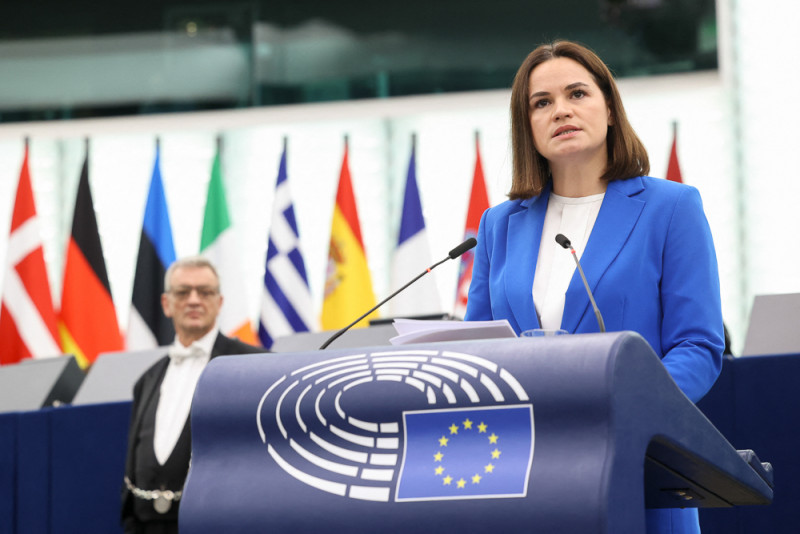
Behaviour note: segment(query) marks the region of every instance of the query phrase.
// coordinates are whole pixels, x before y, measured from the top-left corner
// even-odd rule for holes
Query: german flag
[[[100,353],[123,350],[123,342],[112,298],[93,206],[88,173],[89,149],[87,140],[86,155],[80,176],[70,239],[67,245],[61,303],[58,326],[63,353],[74,354],[81,367],[85,368],[92,364]]]

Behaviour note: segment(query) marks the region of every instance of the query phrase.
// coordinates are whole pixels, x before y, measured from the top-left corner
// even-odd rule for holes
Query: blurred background
[[[788,0],[567,0],[556,2],[410,0],[396,4],[355,1],[168,1],[115,2],[6,0],[0,6],[0,264],[5,265],[7,238],[26,137],[30,140],[30,168],[53,300],[58,308],[65,253],[87,137],[90,141],[89,176],[113,299],[122,331],[127,325],[139,237],[158,139],[161,144],[161,169],[178,257],[199,251],[206,192],[218,139],[222,139],[222,168],[252,321],[257,321],[274,191],[284,139],[287,144],[287,168],[314,305],[321,310],[334,201],[347,135],[352,179],[374,291],[379,300],[393,291],[388,269],[396,244],[412,138],[416,134],[416,172],[432,257],[438,260],[463,239],[473,173],[479,152],[491,205],[502,202],[510,185],[508,91],[519,63],[537,44],[558,38],[578,40],[595,50],[616,74],[629,117],[650,153],[652,176],[665,177],[674,140],[684,182],[700,189],[717,248],[725,319],[735,353],[741,350],[754,295],[799,292],[800,218],[794,125],[800,122],[800,101],[792,94],[800,77],[791,59],[800,42],[796,27],[800,5]],[[434,271],[443,313],[452,313],[455,301],[457,266]]]

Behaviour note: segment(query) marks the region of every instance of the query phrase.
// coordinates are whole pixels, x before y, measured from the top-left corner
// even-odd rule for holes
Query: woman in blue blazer
[[[598,324],[571,255],[554,241],[556,233],[565,233],[577,251],[608,331],[633,330],[648,341],[682,391],[695,403],[710,389],[719,374],[724,343],[717,264],[712,238],[698,191],[693,187],[650,177],[647,153],[627,120],[618,90],[609,69],[593,52],[573,42],[559,41],[538,47],[523,62],[514,81],[511,100],[513,176],[509,200],[486,211],[481,220],[465,320],[507,319],[517,332],[535,328],[562,328],[571,333],[598,332]],[[699,533],[697,510],[647,510],[647,533]]]

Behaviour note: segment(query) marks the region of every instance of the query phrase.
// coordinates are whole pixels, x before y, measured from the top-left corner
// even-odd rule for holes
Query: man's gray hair
[[[181,268],[209,268],[217,279],[219,284],[219,276],[215,267],[207,258],[197,255],[199,256],[191,256],[179,259],[172,263],[168,268],[165,274],[164,285],[164,293],[169,292],[171,289],[170,282],[171,276],[176,269]]]

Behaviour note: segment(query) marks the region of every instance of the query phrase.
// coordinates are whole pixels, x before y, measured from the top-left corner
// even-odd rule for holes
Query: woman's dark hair
[[[530,122],[529,81],[531,72],[542,63],[557,58],[569,58],[579,63],[591,74],[604,96],[611,113],[611,123],[607,135],[608,166],[601,178],[607,180],[626,179],[647,174],[649,170],[649,159],[645,148],[628,121],[617,86],[609,69],[595,53],[580,44],[568,41],[557,41],[537,47],[530,53],[520,66],[513,82],[510,108],[513,161],[512,186],[508,195],[512,199],[528,198],[540,194],[550,178],[549,162],[535,149]]]

